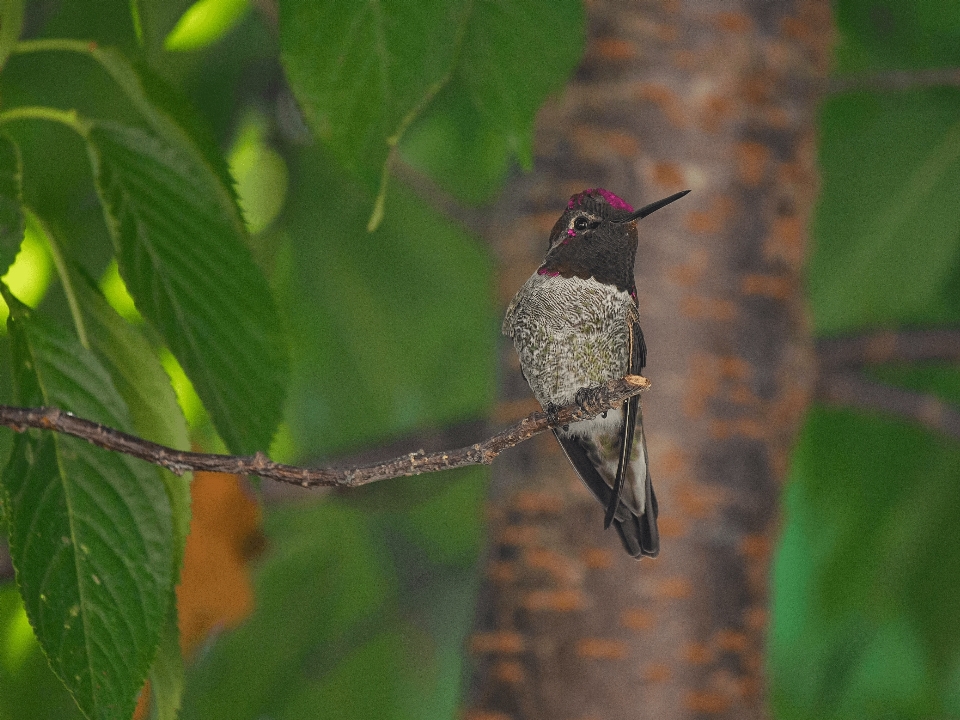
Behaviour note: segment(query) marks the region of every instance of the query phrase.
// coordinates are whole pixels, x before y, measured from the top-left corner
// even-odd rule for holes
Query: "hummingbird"
[[[689,189],[637,209],[610,191],[595,187],[573,195],[550,233],[547,252],[542,264],[524,284],[508,306],[501,331],[514,342],[524,376],[538,401],[547,412],[577,401],[578,389],[594,387],[629,374],[640,374],[646,363],[646,347],[640,323],[634,267],[638,241],[637,221],[688,194]],[[604,528],[614,525],[627,552],[635,558],[659,554],[658,507],[651,480],[639,395],[626,400],[620,410],[611,410],[596,417],[557,428],[553,432],[582,481],[606,509]]]

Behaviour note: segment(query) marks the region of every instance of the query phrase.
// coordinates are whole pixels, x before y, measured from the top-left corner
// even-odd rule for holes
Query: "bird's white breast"
[[[513,338],[525,377],[541,404],[565,405],[573,401],[576,391],[583,387],[593,387],[624,375],[628,371],[630,337],[629,324],[635,318],[636,305],[628,292],[592,279],[534,274],[519,291],[509,307],[503,325],[503,333]],[[571,426],[570,432],[616,431],[622,421],[619,412],[611,411],[606,418],[600,417]]]

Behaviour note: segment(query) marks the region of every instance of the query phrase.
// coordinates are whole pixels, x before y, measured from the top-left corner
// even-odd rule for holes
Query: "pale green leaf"
[[[169,51],[184,51],[200,49],[214,43],[222,37],[239,22],[250,8],[250,0],[197,0],[181,17],[164,41],[164,48]]]
[[[2,68],[20,36],[23,20],[25,0],[0,0],[0,68]]]

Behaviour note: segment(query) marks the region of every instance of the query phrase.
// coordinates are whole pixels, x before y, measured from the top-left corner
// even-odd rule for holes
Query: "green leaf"
[[[953,289],[960,267],[960,214],[955,211],[960,188],[960,89],[928,89],[885,95],[860,93],[831,98],[823,108],[821,123],[821,196],[814,223],[815,251],[810,263],[809,288],[818,334],[833,334],[871,325],[960,321],[960,301]]]
[[[233,181],[224,157],[211,133],[194,109],[146,66],[133,64],[120,52],[111,48],[91,47],[87,44],[77,44],[73,50],[88,53],[107,72],[137,111],[155,133],[188,157],[196,174],[206,176],[210,189],[216,196],[221,210],[240,233],[244,232]]]
[[[23,606],[22,600],[14,582],[0,583],[0,689],[0,720],[11,720],[53,718],[60,720],[82,720],[83,716],[67,690],[53,672],[37,640]]]
[[[4,276],[18,254],[25,233],[25,219],[22,206],[22,168],[19,150],[16,144],[4,134],[0,134],[0,277]]]
[[[156,651],[167,612],[173,578],[173,540],[169,502],[151,467],[139,461],[97,448],[85,441],[48,432],[32,431],[17,436],[3,479],[12,555],[27,613],[53,669],[89,718],[128,720]],[[4,291],[11,310],[10,328],[14,354],[16,402],[22,405],[56,407],[128,432],[134,430],[126,409],[103,366],[76,339],[29,310]]]
[[[497,128],[526,169],[532,166],[532,128],[535,114],[549,94],[560,89],[580,59],[585,43],[583,4],[576,0],[478,0],[474,4],[457,69],[456,81],[464,84],[478,112],[490,126]]]
[[[132,423],[138,435],[146,439],[178,449],[190,450],[187,425],[168,378],[154,350],[138,328],[125,321],[106,301],[89,277],[77,268],[71,267],[71,287],[76,294],[93,350],[107,370],[130,411]],[[151,696],[158,720],[176,720],[185,684],[183,660],[180,653],[175,594],[171,593],[170,604],[157,655],[150,670]],[[174,548],[174,585],[178,580],[191,517],[190,473],[178,476],[163,468],[155,467],[155,471],[166,490],[172,513]]]
[[[486,200],[499,188],[514,158],[525,169],[531,168],[533,124],[536,113],[550,94],[559,91],[581,58],[585,40],[583,9],[579,0],[479,0],[473,3],[453,77],[404,137],[400,147],[405,159],[430,175],[445,188],[470,203]]]
[[[76,296],[91,347],[107,371],[129,411],[136,433],[145,439],[181,450],[190,450],[190,443],[187,425],[170,382],[157,354],[139,329],[126,321],[110,306],[89,277],[72,264],[67,270],[70,274],[70,289]],[[163,468],[155,467],[158,477],[166,489],[171,506],[175,541],[175,573],[178,575],[190,522],[190,473],[178,476]]]
[[[98,123],[88,134],[97,187],[117,251],[120,272],[141,313],[158,329],[189,376],[225,442],[235,453],[267,448],[279,419],[284,390],[285,347],[280,325],[265,279],[253,261],[242,230],[236,225],[234,204],[228,201],[215,177],[188,151],[138,129]]]
[[[363,180],[369,192],[378,187],[391,145],[449,77],[455,58],[468,4],[461,0],[376,0],[372,2],[339,2],[335,0],[294,0],[280,4],[279,23],[281,57],[288,79],[312,129],[346,168]]]
[[[842,0],[833,6],[841,43],[837,46],[835,67],[838,72],[864,71],[885,68],[898,69],[955,67],[960,61],[960,5],[942,0],[912,0],[908,3],[897,0]]]
[[[214,43],[222,37],[240,21],[250,8],[250,0],[198,0],[186,10],[164,41],[164,48],[169,51],[183,51],[200,49]]]
[[[786,504],[787,521],[775,570],[771,662],[779,718],[904,718],[947,717],[953,668],[960,662],[960,618],[954,610],[960,587],[960,547],[950,540],[960,520],[960,447],[906,423],[844,411],[816,409],[809,417],[794,458]]]
[[[545,0],[480,0],[469,4],[439,0],[415,4],[394,0],[365,3],[319,3],[303,1],[281,4],[280,37],[285,70],[310,125],[345,167],[363,180],[369,192],[382,184],[381,174],[390,149],[399,140],[405,158],[462,198],[476,202],[488,198],[503,180],[513,157],[528,169],[532,161],[532,128],[534,116],[547,95],[559,89],[581,57],[584,41],[582,5],[575,0],[552,3]]]
[[[157,720],[177,720],[185,688],[185,673],[184,664],[180,649],[176,596],[172,592],[167,619],[162,632],[158,653],[149,674],[151,686],[151,702],[154,709],[153,717]]]
[[[22,25],[24,9],[24,0],[0,0],[0,69],[2,69],[20,36]]]
[[[423,117],[413,124],[402,140],[399,150],[403,161],[433,179],[438,186],[465,202],[472,204],[480,204],[490,199],[502,186],[510,171],[511,149],[507,137],[483,115],[479,114],[463,84],[451,83],[442,89]]]

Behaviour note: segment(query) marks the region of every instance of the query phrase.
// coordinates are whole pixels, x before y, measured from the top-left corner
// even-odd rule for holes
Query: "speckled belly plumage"
[[[573,402],[577,389],[596,386],[627,374],[630,343],[629,326],[637,311],[634,302],[628,293],[594,280],[535,274],[522,287],[507,310],[502,332],[513,338],[523,372],[536,397],[543,406],[550,404],[561,406]],[[619,412],[611,412],[606,416],[570,426],[571,433],[615,432],[623,422]]]

